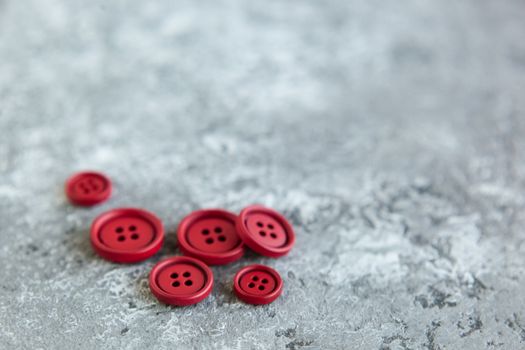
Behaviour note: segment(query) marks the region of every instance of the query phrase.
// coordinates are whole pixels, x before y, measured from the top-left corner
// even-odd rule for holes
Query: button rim
[[[112,183],[109,177],[102,173],[97,171],[86,170],[77,172],[72,175],[66,180],[65,187],[65,191],[67,196],[71,203],[80,206],[92,206],[101,203],[105,201],[111,196],[112,192]],[[97,176],[101,178],[106,182],[106,189],[102,192],[98,193],[90,198],[84,198],[77,195],[73,188],[74,184],[81,178],[85,176]]]
[[[177,232],[178,245],[183,255],[194,257],[210,265],[224,265],[239,260],[244,254],[245,250],[243,240],[240,236],[236,225],[237,217],[234,213],[218,208],[214,208],[210,209],[202,209],[194,211],[185,216],[178,225]],[[216,253],[212,252],[205,252],[196,248],[192,245],[191,245],[186,236],[187,231],[193,223],[203,218],[209,217],[210,216],[224,218],[232,223],[239,238],[239,244],[232,249],[226,252],[220,252]]]
[[[256,305],[263,305],[271,303],[277,299],[282,293],[284,283],[279,273],[274,269],[268,266],[259,264],[252,264],[242,268],[235,274],[233,284],[234,289],[235,293],[239,299],[246,303]],[[247,273],[253,271],[257,271],[257,270],[266,272],[273,276],[276,281],[276,286],[273,291],[267,294],[263,295],[256,295],[248,293],[241,287],[240,282],[241,278]]]
[[[268,257],[277,258],[285,255],[289,253],[295,243],[295,233],[291,225],[283,215],[275,210],[261,205],[253,205],[246,207],[242,210],[237,218],[236,227],[241,240],[252,250],[260,254]],[[246,224],[247,216],[257,212],[263,212],[264,214],[272,216],[283,225],[287,235],[287,240],[286,244],[280,247],[273,247],[262,244],[254,239],[253,235],[248,228]]]
[[[186,256],[175,256],[160,261],[151,269],[148,280],[151,291],[158,300],[166,304],[180,306],[187,306],[195,304],[203,300],[211,294],[214,283],[214,278],[212,270],[202,261],[192,257]],[[184,263],[196,265],[199,268],[205,273],[206,281],[205,285],[197,292],[190,295],[176,295],[168,293],[159,286],[156,280],[158,276],[164,268],[175,263]]]
[[[93,220],[90,231],[90,236],[91,244],[95,251],[103,258],[110,261],[120,263],[133,263],[145,260],[152,256],[160,250],[164,241],[164,230],[162,222],[157,216],[150,212],[139,208],[116,208],[102,213]],[[154,227],[155,233],[154,239],[147,245],[135,251],[122,251],[106,246],[100,239],[99,232],[105,224],[111,220],[122,216],[133,216],[142,218],[150,223]]]

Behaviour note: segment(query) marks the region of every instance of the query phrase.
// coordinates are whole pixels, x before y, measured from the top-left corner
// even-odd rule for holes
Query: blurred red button
[[[220,265],[230,263],[239,259],[243,256],[244,252],[243,244],[237,233],[235,225],[237,215],[221,209],[208,209],[195,211],[186,216],[180,223],[177,232],[178,240],[180,248],[183,254],[197,258],[211,265]]]
[[[250,265],[239,270],[234,278],[234,290],[237,296],[246,303],[258,305],[259,304],[269,304],[279,297],[282,293],[283,283],[281,278],[277,271],[267,266],[261,265]]]
[[[91,242],[94,249],[99,255],[108,260],[123,263],[131,263],[144,260],[152,256],[161,248],[164,238],[164,230],[161,221],[153,214],[142,209],[128,208],[122,208],[109,211],[102,214],[95,219],[91,227]]]
[[[271,209],[257,205],[253,205],[243,209],[237,219],[236,225],[238,234],[246,245],[254,251],[262,255],[275,258],[287,254],[291,249],[295,242],[295,235],[292,227],[286,219],[279,213]]]
[[[165,259],[154,266],[150,273],[149,279],[150,289],[157,299],[167,304],[174,305],[183,306],[195,304],[203,300],[211,293],[213,285],[213,274],[210,268],[202,262],[194,258],[181,256]]]
[[[87,171],[77,173],[72,176],[66,181],[65,190],[66,194],[71,202],[77,205],[84,206],[91,206],[103,202],[111,196],[112,186],[110,179],[103,174],[98,172]]]

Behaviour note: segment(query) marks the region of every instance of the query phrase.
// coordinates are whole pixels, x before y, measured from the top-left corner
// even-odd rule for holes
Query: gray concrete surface
[[[1,0],[0,5],[0,348],[5,349],[318,349],[525,349],[525,232],[525,40],[524,1],[452,0],[369,1],[365,0],[294,1],[284,0],[256,1],[83,1],[77,0],[31,1]],[[211,297],[194,307],[174,308],[159,304],[149,291],[146,277],[156,260],[178,253],[174,231],[179,220],[194,208],[222,207],[235,211],[256,201],[277,208],[288,216],[297,230],[298,242],[289,256],[274,261],[249,253],[243,261],[213,269],[217,282]],[[98,258],[89,246],[88,231],[92,219],[101,212],[120,206],[142,206],[161,216],[168,230],[168,240],[160,253],[149,261],[133,265],[116,265]],[[239,302],[232,293],[231,278],[240,267],[254,262],[271,265],[284,276],[285,292],[272,306],[254,307]],[[111,201],[89,210],[69,205],[61,189],[66,178],[77,169],[101,169],[114,179],[116,191]]]

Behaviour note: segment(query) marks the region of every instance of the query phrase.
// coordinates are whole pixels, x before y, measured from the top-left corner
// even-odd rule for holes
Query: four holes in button
[[[223,235],[223,231],[222,227],[216,226],[213,231],[218,235],[217,240],[221,242],[225,242],[227,240],[225,235]],[[205,239],[205,242],[208,244],[213,244],[215,241],[215,239],[211,237],[209,237]],[[200,232],[205,236],[208,236],[210,233],[210,229],[206,229],[208,228],[204,229]]]
[[[90,178],[83,181],[79,182],[79,186],[80,188],[86,195],[90,193],[91,192],[97,192],[99,189],[99,187],[94,180]]]
[[[252,279],[248,285],[248,287],[252,289],[256,287],[261,291],[264,291],[266,288],[265,284],[269,283],[267,278],[263,278],[258,284],[259,278],[257,275],[253,275],[251,279]]]
[[[193,281],[188,277],[191,277],[191,273],[189,271],[185,271],[182,275],[183,279],[184,277],[185,279],[183,283],[187,286],[191,286],[193,285]],[[181,286],[181,282],[178,280],[179,276],[179,274],[175,272],[170,275],[170,276],[174,281],[173,280],[172,285],[173,287],[177,287]]]
[[[120,243],[126,241],[127,235],[123,234],[125,230],[122,226],[118,226],[117,228],[116,226],[115,232],[119,235],[117,239]],[[139,239],[140,235],[138,232],[134,232],[138,229],[135,225],[130,225],[128,228],[128,232],[132,233],[131,234],[130,237],[133,241]]]
[[[266,224],[266,226],[268,229],[270,231],[274,230],[275,226],[273,224],[269,223],[270,224]],[[261,230],[260,229],[259,234],[262,237],[266,237],[267,235],[266,231],[265,230]],[[275,239],[277,238],[277,234],[274,232],[270,232],[269,236],[273,239]],[[260,221],[259,221],[255,224],[260,228],[264,228],[264,223]]]

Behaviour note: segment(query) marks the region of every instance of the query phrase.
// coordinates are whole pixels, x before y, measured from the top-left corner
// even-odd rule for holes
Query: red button
[[[91,227],[91,242],[94,249],[99,255],[108,260],[123,263],[130,263],[144,260],[152,256],[161,248],[164,238],[164,230],[161,221],[153,214],[141,209],[129,208],[122,208],[109,211],[102,214],[95,219]]]
[[[291,225],[288,222],[281,214],[271,209],[257,205],[253,205],[243,209],[238,217],[236,224],[237,230],[241,238],[246,245],[259,254],[275,258],[287,254],[291,249],[295,242],[295,235]]]
[[[84,206],[91,206],[104,201],[110,197],[112,189],[112,185],[110,179],[102,173],[94,172],[88,171],[90,172],[83,172],[77,173],[72,176],[66,181],[65,190],[68,197],[73,204]]]
[[[230,263],[239,259],[243,256],[244,252],[243,243],[237,233],[235,225],[237,217],[236,215],[227,211],[219,209],[209,209],[207,210],[199,210],[191,213],[183,219],[179,225],[177,233],[179,245],[183,254],[197,258],[208,264],[215,265],[220,265]]]
[[[165,259],[154,266],[150,273],[149,280],[150,288],[153,294],[162,302],[173,305],[183,306],[195,304],[203,300],[211,293],[213,285],[213,274],[210,268],[206,264],[194,258],[181,256]]]
[[[237,296],[246,303],[253,304],[268,304],[272,302],[280,296],[282,292],[283,282],[278,272],[268,266],[260,265],[250,265],[239,270],[234,278],[234,290]]]

